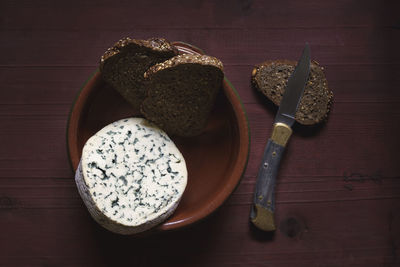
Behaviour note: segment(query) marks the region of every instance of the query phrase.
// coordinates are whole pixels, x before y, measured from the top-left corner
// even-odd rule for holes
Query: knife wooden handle
[[[281,159],[287,143],[291,135],[292,131],[290,127],[282,123],[275,123],[272,135],[268,142],[264,151],[263,159],[261,163],[257,177],[252,207],[250,217],[253,224],[260,229],[266,231],[273,231],[276,229],[274,220],[275,200],[275,189],[276,179]]]

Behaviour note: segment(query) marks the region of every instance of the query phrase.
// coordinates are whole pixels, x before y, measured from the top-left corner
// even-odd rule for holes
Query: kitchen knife
[[[307,43],[293,73],[289,79],[274,122],[272,134],[267,143],[257,177],[250,217],[253,224],[260,229],[266,231],[274,231],[276,228],[274,220],[275,200],[275,189],[276,179],[280,162],[286,145],[292,133],[291,127],[295,120],[295,115],[309,75],[310,69],[310,49]]]

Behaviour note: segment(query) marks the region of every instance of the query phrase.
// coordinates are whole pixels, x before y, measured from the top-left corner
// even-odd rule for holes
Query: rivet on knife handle
[[[274,126],[272,135],[268,142],[264,152],[263,159],[261,163],[257,177],[256,185],[254,194],[253,205],[250,216],[251,220],[255,226],[264,231],[272,231],[276,228],[274,220],[275,200],[275,190],[276,178],[281,158],[283,154],[286,145],[291,135],[292,131],[290,127],[282,123],[276,123]]]

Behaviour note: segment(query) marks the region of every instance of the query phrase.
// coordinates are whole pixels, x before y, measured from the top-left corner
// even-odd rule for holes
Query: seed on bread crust
[[[300,124],[311,125],[319,123],[325,120],[329,112],[333,97],[333,93],[328,87],[326,78],[322,68],[316,61],[312,61],[310,67],[310,73],[303,95],[296,113],[295,118]],[[283,96],[287,82],[294,70],[297,63],[296,61],[282,60],[277,60],[275,61],[267,61],[255,66],[252,72],[251,80],[254,87],[260,91],[277,106],[279,106]]]

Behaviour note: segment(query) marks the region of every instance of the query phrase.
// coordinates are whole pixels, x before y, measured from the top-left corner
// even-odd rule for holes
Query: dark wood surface
[[[0,266],[115,266],[119,263],[125,266],[400,266],[400,162],[398,158],[400,146],[400,6],[398,1],[362,1],[348,0],[326,1],[309,0],[299,1],[237,1],[194,1],[174,0],[168,1],[86,0],[57,1],[1,0],[0,6]],[[195,45],[224,61],[226,75],[239,92],[247,112],[251,131],[251,151],[246,172],[237,190],[215,214],[195,226],[180,231],[145,237],[127,237],[115,235],[104,230],[91,219],[78,194],[69,165],[66,148],[66,124],[70,108],[80,87],[96,68],[100,56],[106,48],[123,36],[142,38],[158,36]],[[276,109],[250,87],[249,78],[253,65],[269,59],[297,59],[306,41],[311,45],[312,57],[325,67],[329,85],[334,92],[334,104],[328,122],[318,127],[301,127],[297,125],[282,162],[277,184],[277,215],[278,230],[272,235],[261,233],[249,226],[249,213],[258,165],[271,128]]]

